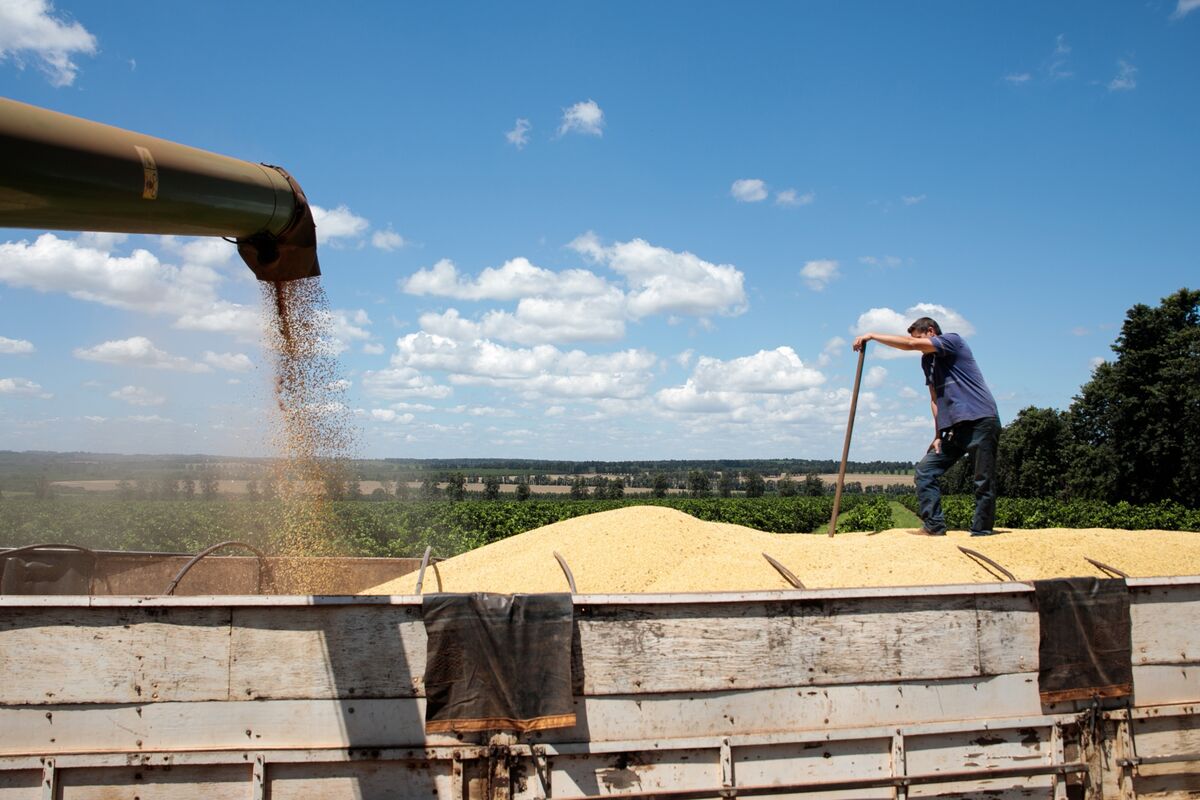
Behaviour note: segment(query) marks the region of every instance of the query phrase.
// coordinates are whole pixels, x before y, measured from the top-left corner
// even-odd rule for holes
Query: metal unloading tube
[[[0,227],[229,237],[237,240],[239,252],[260,280],[283,281],[319,275],[314,224],[308,203],[298,184],[282,168],[248,162],[0,97]]]

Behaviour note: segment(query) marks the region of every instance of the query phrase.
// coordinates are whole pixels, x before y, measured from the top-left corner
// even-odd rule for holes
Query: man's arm
[[[937,351],[930,338],[883,334],[871,332],[857,337],[853,344],[853,351],[860,351],[867,341],[876,341],[895,349],[911,351],[915,350],[924,353],[933,353]]]
[[[935,389],[931,384],[929,387],[931,407],[931,411],[934,423],[935,431],[935,435],[930,447],[934,452],[941,453],[940,429],[938,425],[938,409]]]

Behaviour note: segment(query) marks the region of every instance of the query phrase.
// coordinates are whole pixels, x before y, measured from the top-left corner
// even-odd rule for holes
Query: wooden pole
[[[859,352],[859,356],[853,389],[847,428],[837,482],[833,507],[828,534],[829,538],[835,535],[837,521],[844,484],[844,480],[852,433],[867,343],[863,341],[863,345]]]

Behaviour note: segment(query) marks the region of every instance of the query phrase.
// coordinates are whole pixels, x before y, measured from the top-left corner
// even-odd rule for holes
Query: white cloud
[[[564,110],[562,120],[558,130],[560,136],[570,133],[577,133],[598,136],[602,136],[605,123],[604,114],[602,110],[594,100],[590,99],[584,102],[580,102]]]
[[[164,424],[171,423],[174,421],[156,414],[151,415],[131,415],[125,418],[125,421],[147,424]]]
[[[13,378],[0,378],[0,395],[4,394],[37,397],[43,399],[49,399],[53,397],[51,393],[44,392],[41,385],[28,379],[20,377]]]
[[[867,372],[863,379],[863,386],[868,389],[873,389],[880,388],[886,380],[888,373],[887,369],[881,366],[872,366]]]
[[[809,288],[815,291],[822,291],[831,282],[840,277],[839,264],[837,260],[815,260],[807,262],[800,272]]]
[[[389,252],[401,249],[408,244],[404,237],[389,228],[388,230],[376,231],[372,234],[371,243],[375,248]]]
[[[208,365],[195,362],[183,357],[171,355],[155,346],[147,337],[136,336],[128,339],[107,341],[90,348],[76,348],[72,353],[79,359],[124,366],[139,366],[167,370],[198,373],[212,371]]]
[[[452,393],[452,388],[438,384],[430,377],[422,374],[417,370],[406,366],[363,373],[362,386],[368,395],[386,400],[396,400],[406,398],[420,397],[430,399],[443,399]]]
[[[383,409],[378,408],[369,410],[370,415],[373,420],[382,422],[406,424],[412,422],[415,418],[413,414],[409,413],[399,413],[392,409]]]
[[[498,268],[485,268],[475,279],[461,275],[452,261],[443,258],[430,268],[420,270],[402,282],[401,287],[408,294],[442,296],[468,300],[512,300],[529,296],[554,297],[578,297],[603,293],[609,289],[609,284],[602,278],[587,270],[573,269],[556,272],[536,266],[521,256],[508,261]]]
[[[1089,366],[1093,371],[1102,364],[1105,363],[1106,359],[1100,356],[1096,356],[1089,359]]]
[[[938,304],[918,303],[909,308],[902,314],[890,308],[872,308],[860,315],[856,323],[851,329],[851,333],[857,336],[869,332],[873,332],[897,335],[907,335],[907,327],[920,317],[929,317],[937,321],[944,333],[954,332],[968,337],[975,332],[973,325],[954,310]],[[880,358],[889,359],[916,355],[918,351],[903,351],[877,344],[872,346],[872,354]]]
[[[316,205],[311,205],[316,229],[318,244],[328,243],[336,245],[338,239],[357,238],[364,234],[369,227],[369,221],[353,213],[347,206],[343,204],[331,210],[326,209]]]
[[[920,194],[918,195],[905,195],[900,198],[905,206],[912,206],[923,202],[926,198],[926,194]]]
[[[18,68],[23,68],[26,56],[35,58],[53,86],[60,87],[69,86],[74,82],[78,68],[72,59],[74,53],[93,55],[97,49],[97,39],[79,23],[54,17],[54,6],[46,0],[4,0],[0,5],[0,61],[11,58]]]
[[[392,362],[398,369],[447,371],[452,385],[487,385],[508,388],[530,396],[547,395],[563,397],[635,397],[643,394],[652,377],[650,370],[658,363],[653,354],[643,350],[630,350],[607,354],[591,355],[579,350],[562,351],[550,345],[540,345],[529,348],[511,348],[486,340],[463,342],[443,336],[422,332],[399,338]]]
[[[625,335],[625,299],[621,292],[613,288],[602,295],[586,298],[524,298],[519,302],[515,313],[496,310],[485,313],[477,322],[462,318],[456,309],[450,309],[440,314],[432,313],[422,315],[419,321],[423,330],[463,341],[484,338],[527,344],[588,341],[616,341]]]
[[[1180,18],[1200,8],[1200,0],[1178,0],[1177,6],[1172,15],[1173,18]]]
[[[166,250],[179,256],[184,263],[212,267],[217,267],[230,263],[236,254],[236,246],[219,237],[211,237],[181,238],[173,236],[161,236],[160,240]]]
[[[737,202],[758,202],[764,200],[768,195],[767,187],[764,181],[760,179],[738,179],[731,184],[730,194]]]
[[[1003,76],[1003,80],[1012,85],[1022,85],[1027,83],[1032,80],[1032,75],[1027,72],[1023,72],[1019,73],[1011,73]]]
[[[368,342],[363,344],[362,349],[362,353],[369,355],[382,355],[385,351],[385,347],[379,343]]]
[[[1109,91],[1129,91],[1135,89],[1137,85],[1136,79],[1136,75],[1138,71],[1137,67],[1122,59],[1118,61],[1118,71],[1115,77],[1107,84]]]
[[[810,191],[803,194],[798,194],[796,190],[790,188],[777,193],[775,201],[777,205],[788,206],[799,206],[808,205],[814,202],[815,198],[815,193]]]
[[[822,367],[827,366],[834,358],[843,354],[848,347],[847,341],[838,335],[828,340],[823,347],[821,353],[819,354],[817,364]]]
[[[791,347],[782,346],[772,350],[761,350],[755,354],[726,361],[709,357],[700,357],[688,382],[702,392],[725,391],[761,393],[791,392],[820,385],[825,379],[821,372],[805,365]]]
[[[165,397],[154,393],[145,388],[132,385],[127,385],[119,389],[111,392],[109,396],[127,403],[138,406],[154,406],[161,405],[167,401]]]
[[[903,259],[895,256],[887,255],[881,257],[865,256],[859,258],[860,263],[876,266],[889,267],[897,267],[903,265]]]
[[[353,311],[336,309],[329,313],[327,329],[332,340],[331,345],[333,350],[339,354],[349,348],[352,342],[369,340],[371,335],[367,328],[372,324],[368,314],[364,309],[358,309]]]
[[[198,264],[171,265],[162,262],[148,250],[136,249],[128,256],[116,256],[88,244],[98,240],[82,237],[70,241],[48,233],[40,236],[33,242],[21,241],[0,243],[0,283],[43,292],[63,292],[74,298],[149,314],[174,316],[176,328],[235,334],[256,339],[260,332],[259,314],[256,308],[221,300],[216,289],[225,278],[209,266]]]
[[[254,365],[250,358],[246,354],[238,353],[218,353],[211,351],[205,351],[203,355],[204,362],[219,369],[235,372],[246,372],[252,370]]]
[[[506,140],[518,149],[523,149],[529,141],[528,134],[532,127],[528,119],[522,118],[518,118],[515,123],[514,128],[505,134]]]
[[[695,354],[694,349],[687,349],[674,356],[673,360],[682,367],[687,368],[690,364]]]
[[[1046,68],[1047,76],[1053,80],[1065,79],[1073,76],[1073,71],[1069,68],[1068,57],[1071,52],[1071,48],[1066,42],[1064,33],[1056,36],[1054,51]]]
[[[703,260],[689,252],[675,252],[638,239],[604,248],[594,233],[588,232],[575,240],[568,246],[593,260],[606,263],[613,270],[624,277],[629,288],[627,295],[627,310],[630,317],[636,319],[659,313],[678,313],[699,316],[715,313],[731,316],[743,313],[748,307],[744,287],[744,274],[735,267],[727,264],[717,265]]]
[[[0,354],[17,355],[21,355],[33,353],[36,349],[32,343],[26,340],[6,338],[0,335]]]

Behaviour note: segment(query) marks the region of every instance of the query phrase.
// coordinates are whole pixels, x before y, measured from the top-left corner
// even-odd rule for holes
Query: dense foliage
[[[1130,530],[1171,530],[1200,531],[1200,510],[1189,509],[1173,501],[1162,501],[1150,504],[1137,505],[1122,501],[1115,503],[1091,500],[1062,501],[1050,498],[1001,498],[997,502],[995,528],[1104,528]],[[943,497],[943,508],[948,526],[952,529],[969,529],[974,509],[974,497],[954,495]],[[903,505],[916,513],[917,499],[914,494],[899,498]]]
[[[338,502],[331,504],[335,521],[326,538],[330,552],[348,555],[419,557],[427,545],[444,557],[571,517],[633,505],[659,505],[674,508],[701,519],[729,523],[777,533],[824,531],[832,511],[832,497],[682,498],[562,501],[480,501]],[[227,539],[245,541],[273,552],[272,531],[282,512],[277,502],[179,500],[173,501],[124,501],[111,498],[61,497],[49,501],[17,497],[0,502],[0,547],[48,542],[77,544],[97,549],[193,552]],[[851,530],[871,530],[888,526],[881,521],[887,503],[858,496],[844,497],[840,528]]]

